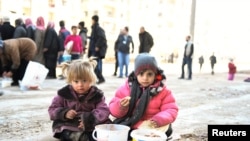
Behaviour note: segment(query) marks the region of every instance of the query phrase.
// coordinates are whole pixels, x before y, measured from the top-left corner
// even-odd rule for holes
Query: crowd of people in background
[[[84,21],[79,21],[79,23],[71,26],[71,30],[66,29],[64,20],[59,21],[60,31],[55,31],[55,23],[52,21],[48,21],[47,24],[42,16],[37,17],[36,21],[34,22],[29,18],[23,19],[21,18],[15,19],[15,26],[11,25],[9,17],[5,16],[2,17],[0,25],[0,38],[2,41],[10,39],[25,38],[29,38],[35,42],[37,49],[36,53],[31,60],[43,64],[49,71],[47,77],[49,79],[65,79],[61,74],[56,74],[56,67],[64,61],[63,58],[65,47],[71,40],[73,44],[70,52],[71,60],[87,57],[87,58],[94,57],[98,62],[95,71],[98,79],[97,84],[105,83],[105,79],[102,73],[102,61],[105,57],[108,46],[105,31],[99,24],[99,16],[95,15],[92,18],[91,32],[86,28]],[[129,27],[125,25],[121,30],[114,44],[115,60],[115,69],[113,75],[119,78],[128,77],[128,70],[130,59],[129,55],[134,52],[134,46],[133,37],[129,33]],[[187,42],[184,49],[184,54],[181,69],[181,74],[180,79],[185,79],[185,66],[187,66],[187,79],[192,80],[192,64],[194,48],[194,44],[192,43],[192,39],[190,35],[186,36]],[[154,40],[151,34],[142,26],[139,31],[138,36],[139,42],[138,53],[150,53],[151,50],[154,44]],[[209,58],[211,66],[211,74],[214,75],[214,69],[216,62],[216,58],[214,52]],[[199,56],[200,73],[204,62],[204,56]],[[0,74],[3,74],[4,70],[2,66],[2,61],[0,61]],[[174,53],[170,55],[169,63],[173,63]],[[119,69],[119,74],[116,73]]]
[[[70,57],[70,61],[76,60],[84,57],[84,53],[88,58],[93,57],[97,62],[97,67],[95,67],[95,74],[97,77],[97,84],[105,83],[105,79],[102,73],[102,59],[104,59],[107,51],[107,41],[105,31],[99,24],[99,17],[95,14],[92,18],[91,32],[89,37],[87,34],[88,30],[85,26],[85,21],[79,21],[79,23],[71,26],[71,31],[66,29],[64,20],[59,21],[60,30],[58,31],[55,30],[55,25],[54,21],[48,21],[46,24],[44,17],[41,16],[37,17],[36,21],[34,22],[29,18],[24,19],[20,18],[15,19],[15,25],[12,25],[8,16],[2,16],[0,24],[0,59],[1,57],[0,66],[0,77],[7,77],[12,79],[11,86],[19,86],[19,83],[22,79],[24,77],[25,71],[28,65],[29,61],[34,61],[39,63],[45,66],[48,70],[47,79],[56,79],[57,77],[60,79],[66,79],[62,74],[56,74],[56,70],[57,66],[62,64],[65,60],[64,61],[65,48],[70,41],[72,44],[69,54],[71,58]],[[0,90],[0,95],[4,94]]]
[[[74,25],[71,26],[71,31],[65,28],[65,21],[63,20],[59,21],[60,30],[58,31],[55,30],[55,24],[52,20],[45,23],[45,19],[41,16],[37,17],[36,22],[35,20],[34,24],[30,17],[26,19],[19,18],[15,20],[15,25],[13,26],[10,22],[10,18],[6,16],[2,16],[2,21],[0,25],[0,37],[1,41],[9,40],[10,39],[27,38],[31,39],[35,43],[36,51],[34,56],[31,60],[43,64],[49,71],[47,77],[49,79],[54,79],[58,77],[64,79],[62,75],[56,75],[56,69],[57,65],[60,65],[63,61],[63,55],[65,50],[65,46],[71,41],[73,42],[70,52],[71,57],[71,61],[84,57],[84,54],[87,54],[87,57],[95,57],[98,63],[95,71],[98,78],[98,84],[105,82],[105,80],[102,74],[102,59],[105,58],[107,47],[107,42],[105,33],[104,29],[100,27],[98,22],[99,18],[96,14],[92,18],[92,29],[90,37],[87,34],[88,30],[85,26],[85,21],[80,21]],[[4,72],[4,68],[2,64],[3,61],[0,61],[0,71],[1,77]],[[12,58],[8,58],[10,63],[9,65],[13,63]],[[2,60],[7,60],[1,56]],[[22,55],[19,56],[23,56],[22,52],[18,52]],[[86,52],[87,48],[88,48],[88,52]],[[4,47],[5,44],[1,45]],[[88,41],[89,39],[89,45]],[[87,46],[88,44],[89,48]]]
[[[77,59],[85,57],[94,57],[98,63],[95,72],[97,76],[98,80],[97,84],[105,83],[105,79],[102,73],[102,61],[105,57],[108,45],[104,29],[99,25],[99,16],[95,15],[92,18],[92,22],[90,35],[88,37],[88,30],[85,26],[85,21],[79,21],[79,23],[71,26],[71,31],[65,27],[65,21],[63,20],[59,21],[60,30],[58,31],[55,30],[55,25],[54,21],[48,21],[46,24],[44,17],[39,16],[34,23],[30,17],[25,19],[19,18],[15,20],[15,24],[14,26],[10,23],[10,19],[7,15],[2,17],[2,22],[0,25],[1,40],[13,39],[20,38],[30,38],[36,44],[37,50],[35,56],[30,60],[43,64],[49,71],[47,77],[49,79],[54,79],[58,77],[60,79],[64,79],[63,74],[56,74],[56,67],[64,61],[63,57],[66,45],[71,41],[73,42],[70,53],[71,57],[71,61]],[[125,26],[122,30],[115,42],[115,51],[116,65],[114,75],[116,75],[119,66],[119,78],[126,77],[128,76],[128,68],[130,60],[129,54],[134,52],[134,44],[132,36],[128,34],[129,32],[129,27]],[[149,54],[154,43],[152,35],[142,26],[140,29],[138,36],[139,41],[140,41],[138,53],[148,52]],[[3,72],[2,63],[0,60],[0,74],[4,73]],[[125,65],[125,72],[123,75],[123,68]]]

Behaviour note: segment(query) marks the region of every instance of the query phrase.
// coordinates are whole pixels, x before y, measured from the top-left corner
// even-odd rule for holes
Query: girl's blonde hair
[[[78,60],[74,60],[70,63],[63,63],[61,64],[62,70],[63,75],[66,77],[66,82],[69,83],[70,83],[75,80],[85,80],[91,82],[93,84],[95,84],[97,80],[96,76],[94,72],[94,68],[96,67],[97,63],[95,60],[88,60],[76,59]]]

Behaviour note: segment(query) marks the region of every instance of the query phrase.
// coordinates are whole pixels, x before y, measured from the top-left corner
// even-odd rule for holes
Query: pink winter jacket
[[[141,119],[132,127],[130,128],[134,129],[138,128],[139,125],[145,120],[152,120],[156,121],[159,127],[169,124],[173,122],[174,122],[177,117],[178,111],[178,107],[174,98],[170,90],[169,90],[164,86],[161,92],[155,96],[151,99],[145,112]],[[127,80],[126,83],[118,88],[115,94],[115,97],[112,98],[109,104],[109,108],[112,116],[116,118],[120,118],[126,115],[128,109],[129,108],[125,109],[120,105],[120,100],[125,97],[130,95],[130,89],[128,84]]]
[[[84,46],[83,48],[81,37],[78,35],[71,35],[67,36],[64,42],[64,46],[66,46],[69,41],[73,41],[73,45],[72,47],[71,54],[82,54],[83,50]]]

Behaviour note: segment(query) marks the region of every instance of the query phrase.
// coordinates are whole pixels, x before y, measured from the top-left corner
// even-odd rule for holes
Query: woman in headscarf
[[[44,58],[43,54],[44,44],[43,46],[44,42],[45,30],[44,18],[40,16],[40,17],[37,18],[36,24],[35,37],[35,41],[37,48],[37,52],[35,56],[34,61],[38,62],[42,64],[44,64]]]
[[[47,26],[45,34],[44,43],[44,50],[43,48],[44,53],[45,67],[48,68],[49,72],[48,73],[48,78],[52,78],[52,79],[56,78],[56,67],[57,63],[58,53],[60,49],[59,39],[56,32],[54,28],[54,22],[49,21]]]
[[[34,34],[36,27],[33,23],[31,19],[32,18],[27,18],[25,21],[25,25],[27,33],[27,37],[33,40],[35,40],[35,35]]]

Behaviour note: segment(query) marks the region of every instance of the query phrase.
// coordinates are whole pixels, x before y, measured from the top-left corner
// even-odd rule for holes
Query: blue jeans
[[[181,78],[185,78],[185,72],[184,68],[187,63],[188,71],[188,79],[192,79],[192,58],[185,57],[184,59],[183,57],[182,67],[182,71]]]
[[[80,59],[80,54],[71,54],[71,60],[75,60]]]
[[[72,54],[71,56],[71,60],[75,60],[80,58],[80,54]],[[61,64],[64,60],[63,59],[63,55],[60,55],[58,60],[58,64]]]
[[[96,66],[99,70],[101,74],[102,72],[102,59],[97,59],[97,66]]]
[[[62,55],[63,57],[62,53],[60,56],[59,54],[58,63],[59,64],[61,64],[63,62],[63,58]]]
[[[102,73],[102,59],[98,59],[100,58],[96,59],[97,63],[97,66],[95,68],[95,73],[98,79],[98,81],[105,81],[105,79]]]
[[[129,54],[118,51],[118,59],[120,74],[119,72],[119,77],[123,77],[123,67],[125,64],[125,76],[127,77],[128,76],[128,72],[129,58]]]

